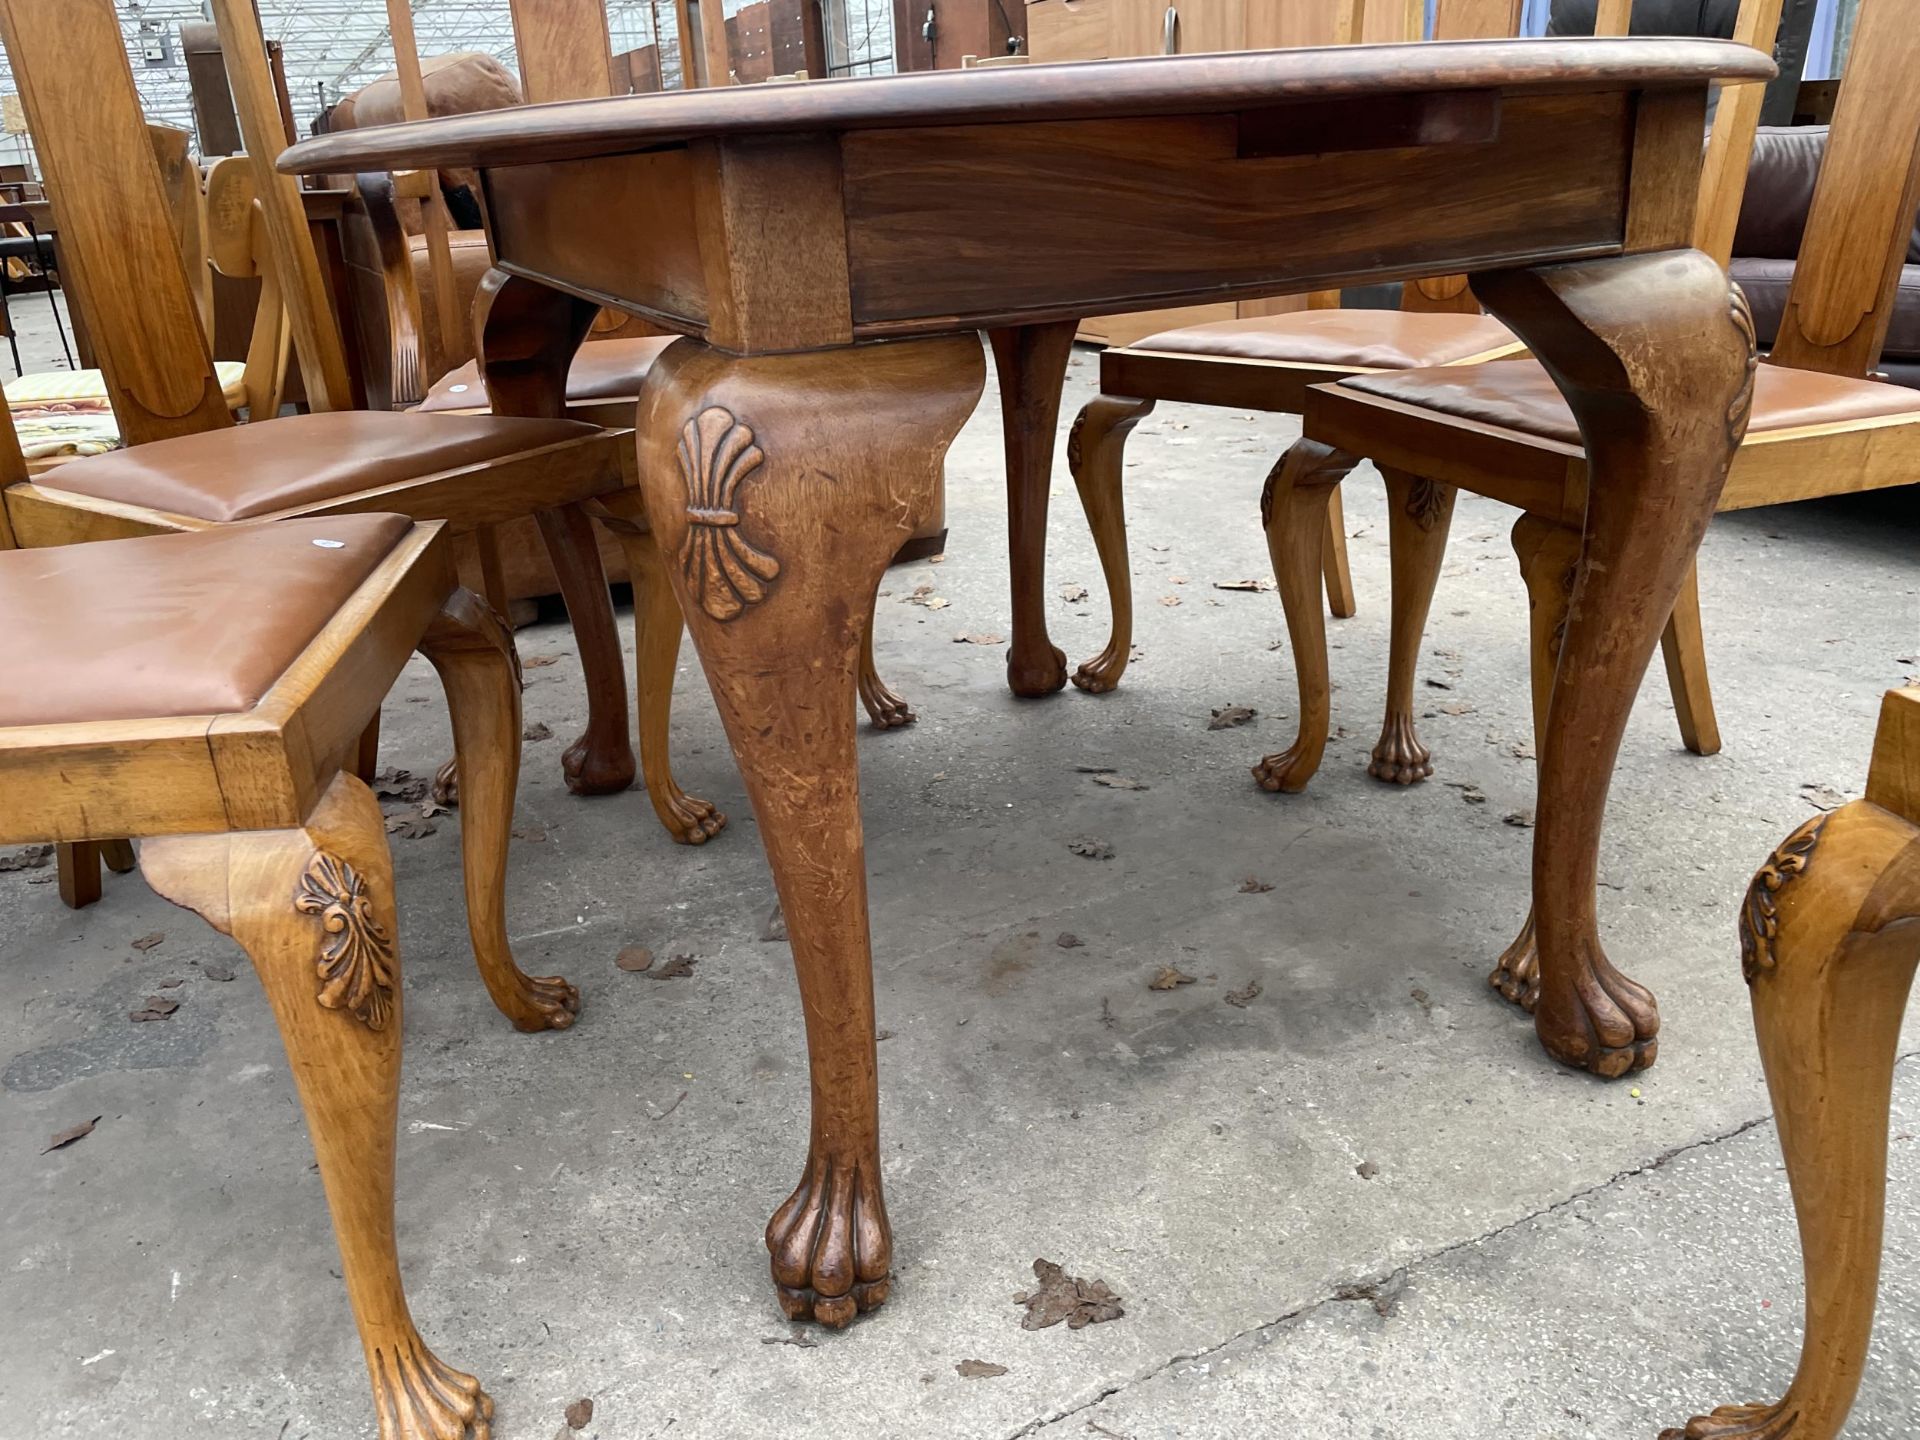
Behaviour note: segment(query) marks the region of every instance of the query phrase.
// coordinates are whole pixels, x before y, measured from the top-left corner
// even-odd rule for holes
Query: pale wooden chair
[[[468,774],[461,829],[468,920],[475,959],[496,1005],[523,1031],[570,1027],[579,999],[566,980],[521,973],[507,941],[504,884],[520,749],[520,683],[510,637],[484,602],[456,585],[445,524],[361,512],[39,549],[12,548],[0,518],[0,664],[10,681],[0,692],[0,843],[52,838],[70,847],[140,836],[138,864],[155,891],[233,937],[251,958],[276,1017],[311,1133],[385,1440],[430,1440],[486,1430],[492,1404],[477,1381],[439,1361],[414,1328],[403,1287],[394,1229],[395,1126],[401,1068],[402,1004],[392,867],[380,805],[350,766],[389,688],[416,647],[434,663],[446,688],[456,751]],[[0,478],[16,480],[25,469],[10,421],[0,409]]]
[[[170,232],[159,173],[145,134],[126,54],[110,0],[0,0],[0,19],[59,220],[64,252],[95,309],[94,339],[128,450],[67,462],[54,476],[10,485],[2,497],[16,544],[38,546],[260,519],[378,510],[449,519],[456,534],[478,532],[516,515],[539,515],[559,561],[570,560],[586,522],[581,501],[625,486],[629,470],[616,437],[565,418],[426,417],[350,412],[344,354],[293,181],[271,172],[256,188],[313,414],[234,425],[214,378],[191,287]],[[633,776],[624,710],[611,725],[589,721],[588,738],[563,760],[571,788],[591,793],[625,789]],[[609,612],[603,648],[576,634],[589,677],[611,660],[611,692],[624,695],[619,651]],[[269,80],[263,94],[238,64],[232,69],[243,114],[278,116]],[[249,5],[219,0],[220,17],[258,28]]]
[[[1725,510],[1908,484],[1920,479],[1920,392],[1867,379],[1877,359],[1920,191],[1920,89],[1908,82],[1920,54],[1920,0],[1864,0],[1779,337],[1755,376],[1750,414],[1728,417],[1745,430],[1717,508]],[[1307,397],[1303,443],[1373,459],[1379,466],[1504,501],[1523,510],[1512,537],[1529,593],[1533,708],[1537,753],[1555,683],[1559,640],[1580,582],[1582,526],[1588,505],[1586,451],[1570,410],[1544,368],[1529,359],[1472,367],[1441,367],[1359,377],[1314,388]],[[1689,579],[1667,630],[1669,665],[1698,672],[1673,684],[1677,703],[1700,721],[1705,663],[1698,658],[1697,600]],[[1530,917],[1489,978],[1505,997],[1532,1009],[1539,982]],[[1702,206],[1703,219],[1722,225],[1730,248],[1729,207]],[[1722,260],[1721,240],[1703,229],[1697,238]],[[1301,666],[1325,665],[1323,652],[1295,656]],[[1408,622],[1415,654],[1422,626]],[[1737,319],[1751,329],[1742,300]]]
[[[1466,363],[1517,353],[1522,347],[1504,326],[1480,313],[1460,275],[1407,282],[1399,311],[1342,309],[1339,291],[1311,294],[1304,311],[1184,326],[1102,353],[1100,395],[1075,418],[1067,458],[1100,557],[1112,618],[1109,642],[1071,676],[1076,687],[1102,694],[1118,686],[1132,649],[1132,590],[1123,501],[1124,446],[1133,427],[1163,400],[1286,414],[1299,414],[1308,385],[1358,371],[1426,363],[1439,356]],[[1285,568],[1289,579],[1306,564],[1324,580],[1330,609],[1339,617],[1356,611],[1338,494],[1330,468],[1325,483],[1301,492],[1317,508],[1318,534],[1297,539],[1303,555]],[[1434,39],[1506,38],[1518,32],[1519,0],[1439,0]],[[1425,755],[1403,754],[1382,739],[1372,773],[1397,781],[1418,778]],[[1341,0],[1332,16],[1335,43],[1354,43],[1366,29],[1368,0]],[[1394,524],[1416,524],[1427,515],[1428,499],[1390,475]],[[1262,761],[1254,772],[1266,788],[1293,788],[1275,756]],[[1403,39],[1419,39],[1423,16],[1416,7],[1396,6]],[[1317,692],[1303,695],[1302,705],[1326,702]],[[1321,624],[1314,598],[1312,624]]]
[[[1781,844],[1756,874],[1739,913],[1742,964],[1799,1226],[1805,1273],[1805,1330],[1799,1366],[1785,1395],[1777,1403],[1727,1406],[1664,1433],[1661,1440],[1836,1440],[1852,1407],[1866,1366],[1882,1259],[1891,1089],[1904,1014],[1920,957],[1920,688],[1885,695],[1864,799],[1808,820]]]

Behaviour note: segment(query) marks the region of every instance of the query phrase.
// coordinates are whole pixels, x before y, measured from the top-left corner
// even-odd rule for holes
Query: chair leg
[[[1008,687],[1017,695],[1035,699],[1063,688],[1066,682],[1065,655],[1052,643],[1047,632],[1045,578],[1046,532],[1057,421],[1064,378],[1070,361],[1076,322],[1069,320],[988,331],[999,382],[1007,466],[1011,620],[1007,662]]]
[[[677,844],[701,845],[726,826],[727,817],[709,802],[683,793],[672,776],[670,762],[670,721],[673,689],[684,623],[663,556],[652,533],[631,519],[610,519],[607,525],[626,553],[633,588],[636,643],[636,681],[640,762],[647,794],[659,820]]]
[[[1678,598],[1662,635],[1662,652],[1684,747],[1698,756],[1712,756],[1722,748],[1708,675],[1699,605],[1697,563],[1689,567]]]
[[[1388,494],[1391,576],[1390,652],[1386,712],[1380,737],[1372,752],[1367,772],[1374,778],[1403,786],[1420,782],[1432,774],[1431,753],[1419,740],[1414,713],[1414,693],[1421,645],[1446,547],[1456,492],[1454,488],[1429,479],[1382,467]]]
[[[877,590],[869,607],[868,622],[862,637],[857,684],[858,695],[873,728],[885,731],[913,724],[917,717],[906,700],[891,690],[879,676],[873,648],[873,635],[877,617]]]
[[[1323,559],[1323,576],[1330,613],[1336,618],[1353,618],[1357,613],[1357,605],[1351,576],[1342,498],[1337,488],[1329,498]]]
[[[98,902],[102,896],[101,857],[98,842],[62,842],[55,847],[60,900],[70,909],[81,909]]]
[[[232,936],[251,957],[274,1011],[306,1115],[339,1246],[343,1277],[363,1345],[382,1440],[488,1440],[492,1405],[477,1380],[442,1363],[415,1330],[404,1293],[395,1240],[393,1203],[402,1019],[390,857],[378,804],[364,783],[339,774],[300,829],[154,839],[142,845],[141,868],[156,891]]]
[[[1109,599],[1110,629],[1107,645],[1094,657],[1082,663],[1071,677],[1074,686],[1088,693],[1104,693],[1115,689],[1129,662],[1132,645],[1133,603],[1123,492],[1124,447],[1133,427],[1154,409],[1154,401],[1102,394],[1083,407],[1073,423],[1067,445],[1068,463],[1098,555]]]
[[[126,838],[98,841],[101,858],[106,868],[117,874],[125,874],[135,870],[137,859],[131,843]]]
[[[1529,596],[1529,655],[1532,724],[1536,758],[1545,743],[1546,722],[1582,543],[1579,532],[1534,514],[1524,514],[1513,526],[1511,539]],[[1499,956],[1488,983],[1506,999],[1533,1014],[1539,999],[1541,983],[1534,917],[1531,907],[1517,936]]]
[[[514,961],[505,923],[505,876],[521,753],[520,677],[512,640],[500,615],[469,590],[456,589],[418,647],[438,671],[447,697],[460,782],[462,860],[469,928],[476,961],[495,1005],[522,1032],[570,1028],[579,1009],[578,990],[561,976],[529,977]]]
[[[377,711],[359,739],[353,766],[354,773],[364,782],[372,784],[378,772],[380,729],[380,715]]]
[[[1270,473],[1262,496],[1261,516],[1289,630],[1299,690],[1298,732],[1291,747],[1265,757],[1251,769],[1256,780],[1265,790],[1290,793],[1302,790],[1319,767],[1327,741],[1330,721],[1330,688],[1321,586],[1328,504],[1336,486],[1358,462],[1356,457],[1304,438],[1286,451]]]
[[[1882,1245],[1891,1084],[1905,1005],[1920,956],[1920,827],[1864,800],[1808,822],[1788,838],[1756,875],[1740,914],[1742,960],[1799,1227],[1806,1280],[1805,1334],[1799,1368],[1784,1398],[1774,1404],[1725,1407],[1663,1434],[1667,1440],[1833,1440],[1849,1415],[1864,1369],[1875,1310]]]
[[[590,517],[577,506],[542,512],[536,517],[565,602],[578,650],[588,694],[587,732],[563,753],[563,767],[569,791],[583,795],[613,794],[631,788],[636,770],[629,731],[623,661],[607,579]]]

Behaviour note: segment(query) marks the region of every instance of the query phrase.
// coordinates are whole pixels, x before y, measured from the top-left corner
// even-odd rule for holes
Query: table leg
[[[874,1009],[855,733],[856,672],[874,588],[894,552],[928,512],[946,449],[981,395],[985,369],[977,340],[966,336],[798,354],[736,359],[688,342],[666,351],[647,377],[638,408],[639,467],[649,515],[756,814],[786,920],[803,1003],[812,1082],[812,1126],[804,1178],[767,1227],[774,1279],[786,1313],[838,1326],[886,1299],[892,1249],[880,1174]]]
[[[566,604],[589,696],[586,733],[562,754],[566,783],[573,793],[592,795],[622,792],[631,786],[636,770],[628,719],[623,662],[608,583],[591,521],[579,506],[540,512],[536,517]],[[494,414],[557,418],[565,417],[567,375],[574,355],[598,312],[598,307],[539,284],[492,269],[483,279],[474,303],[483,371]]]
[[[1060,400],[1077,324],[1072,320],[989,331],[1001,393],[1007,469],[1009,542],[1011,577],[1011,633],[1007,664],[1008,685],[1016,695],[1033,698],[1053,693],[1066,684],[1065,655],[1051,643],[1046,625],[1045,558],[1048,506]]]
[[[1588,505],[1581,552],[1540,755],[1533,885],[1541,981],[1535,1028],[1546,1050],[1562,1062],[1613,1077],[1654,1062],[1660,1017],[1652,994],[1614,968],[1599,945],[1596,904],[1598,846],[1609,784],[1630,708],[1714,507],[1746,425],[1755,363],[1753,328],[1743,300],[1712,260],[1696,251],[1672,251],[1478,275],[1474,292],[1526,342],[1563,391],[1580,425],[1589,458]]]

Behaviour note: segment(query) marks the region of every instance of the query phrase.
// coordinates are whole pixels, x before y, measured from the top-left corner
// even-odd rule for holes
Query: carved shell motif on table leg
[[[1447,492],[1438,482],[1424,477],[1415,477],[1408,493],[1404,508],[1406,515],[1424,532],[1431,532],[1441,515],[1447,499]]]
[[[1750,986],[1761,975],[1771,971],[1775,963],[1773,945],[1779,926],[1777,897],[1790,881],[1805,873],[1828,817],[1824,813],[1809,820],[1782,842],[1753,878],[1740,912],[1739,925],[1743,975]]]
[[[729,621],[766,597],[769,584],[781,573],[778,559],[757,549],[740,533],[741,507],[737,492],[743,482],[765,462],[764,452],[755,444],[753,431],[722,406],[709,406],[683,427],[677,449],[678,465],[687,488],[689,525],[678,556],[689,594],[714,620]]]
[[[348,1010],[372,1030],[382,1031],[392,1018],[395,964],[392,938],[373,914],[372,900],[361,877],[345,860],[321,851],[311,859],[296,889],[294,901],[297,912],[320,916],[324,938],[316,970],[319,980],[318,1001],[324,1008]]]

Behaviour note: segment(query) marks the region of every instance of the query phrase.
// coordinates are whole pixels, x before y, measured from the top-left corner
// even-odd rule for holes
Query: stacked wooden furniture
[[[1424,7],[1415,0],[1377,0],[1367,7],[1341,0],[1311,0],[1283,4],[1276,0],[1030,0],[1025,6],[1027,52],[1036,63],[1098,60],[1134,56],[1289,48],[1361,41],[1379,44],[1421,37]],[[1287,313],[1303,308],[1302,297],[1275,297],[1081,318],[1077,337],[1097,344],[1122,345],[1173,326]]]
[[[67,462],[51,477],[11,484],[1,494],[15,544],[40,546],[270,518],[397,510],[471,532],[526,513],[543,516],[564,569],[571,569],[582,500],[626,485],[623,447],[599,429],[557,417],[433,417],[347,411],[343,357],[294,185],[267,165],[256,196],[287,300],[289,321],[315,413],[235,426],[216,380],[188,279],[167,220],[162,188],[110,0],[5,0],[5,36],[61,226],[66,258],[101,313],[95,341],[127,450]],[[624,713],[596,724],[564,760],[571,786],[589,792],[627,788],[634,772]],[[593,591],[607,616],[602,653],[580,635],[583,667],[617,698],[625,695],[618,647],[596,563]],[[278,114],[270,88],[237,83],[243,122]],[[221,1],[220,19],[253,24],[251,5]]]
[[[1754,377],[1750,409],[1728,419],[1747,422],[1717,507],[1725,510],[1920,481],[1920,392],[1868,379],[1882,341],[1920,190],[1920,91],[1906,80],[1920,56],[1920,0],[1865,0],[1778,341]],[[1304,446],[1339,450],[1445,487],[1462,487],[1521,508],[1512,536],[1529,594],[1535,733],[1581,679],[1568,674],[1561,650],[1567,616],[1585,603],[1595,567],[1612,563],[1595,519],[1630,528],[1674,523],[1657,513],[1640,514],[1588,479],[1592,455],[1610,439],[1582,426],[1541,362],[1514,360],[1473,367],[1442,367],[1363,376],[1313,388],[1307,399]],[[1691,568],[1664,636],[1682,726],[1712,723]],[[1412,638],[1394,657],[1400,681],[1409,682],[1442,547],[1425,544],[1396,558],[1396,571],[1418,571],[1405,593],[1418,599],[1418,611],[1397,588],[1395,635]],[[1530,1009],[1538,1002],[1540,980],[1531,918],[1489,977],[1504,996]],[[1730,244],[1735,204],[1702,203],[1702,240],[1722,261]],[[1295,656],[1304,676],[1325,660],[1310,647]],[[1741,298],[1735,315],[1750,332],[1752,323]],[[1307,720],[1325,729],[1324,709]]]
[[[1662,1434],[1670,1440],[1835,1440],[1852,1407],[1867,1361],[1882,1256],[1891,1089],[1906,1004],[1920,959],[1920,688],[1885,695],[1864,799],[1807,821],[1782,843],[1755,875],[1739,914],[1741,959],[1799,1225],[1806,1279],[1803,1352],[1791,1385],[1778,1402],[1727,1406]]]

